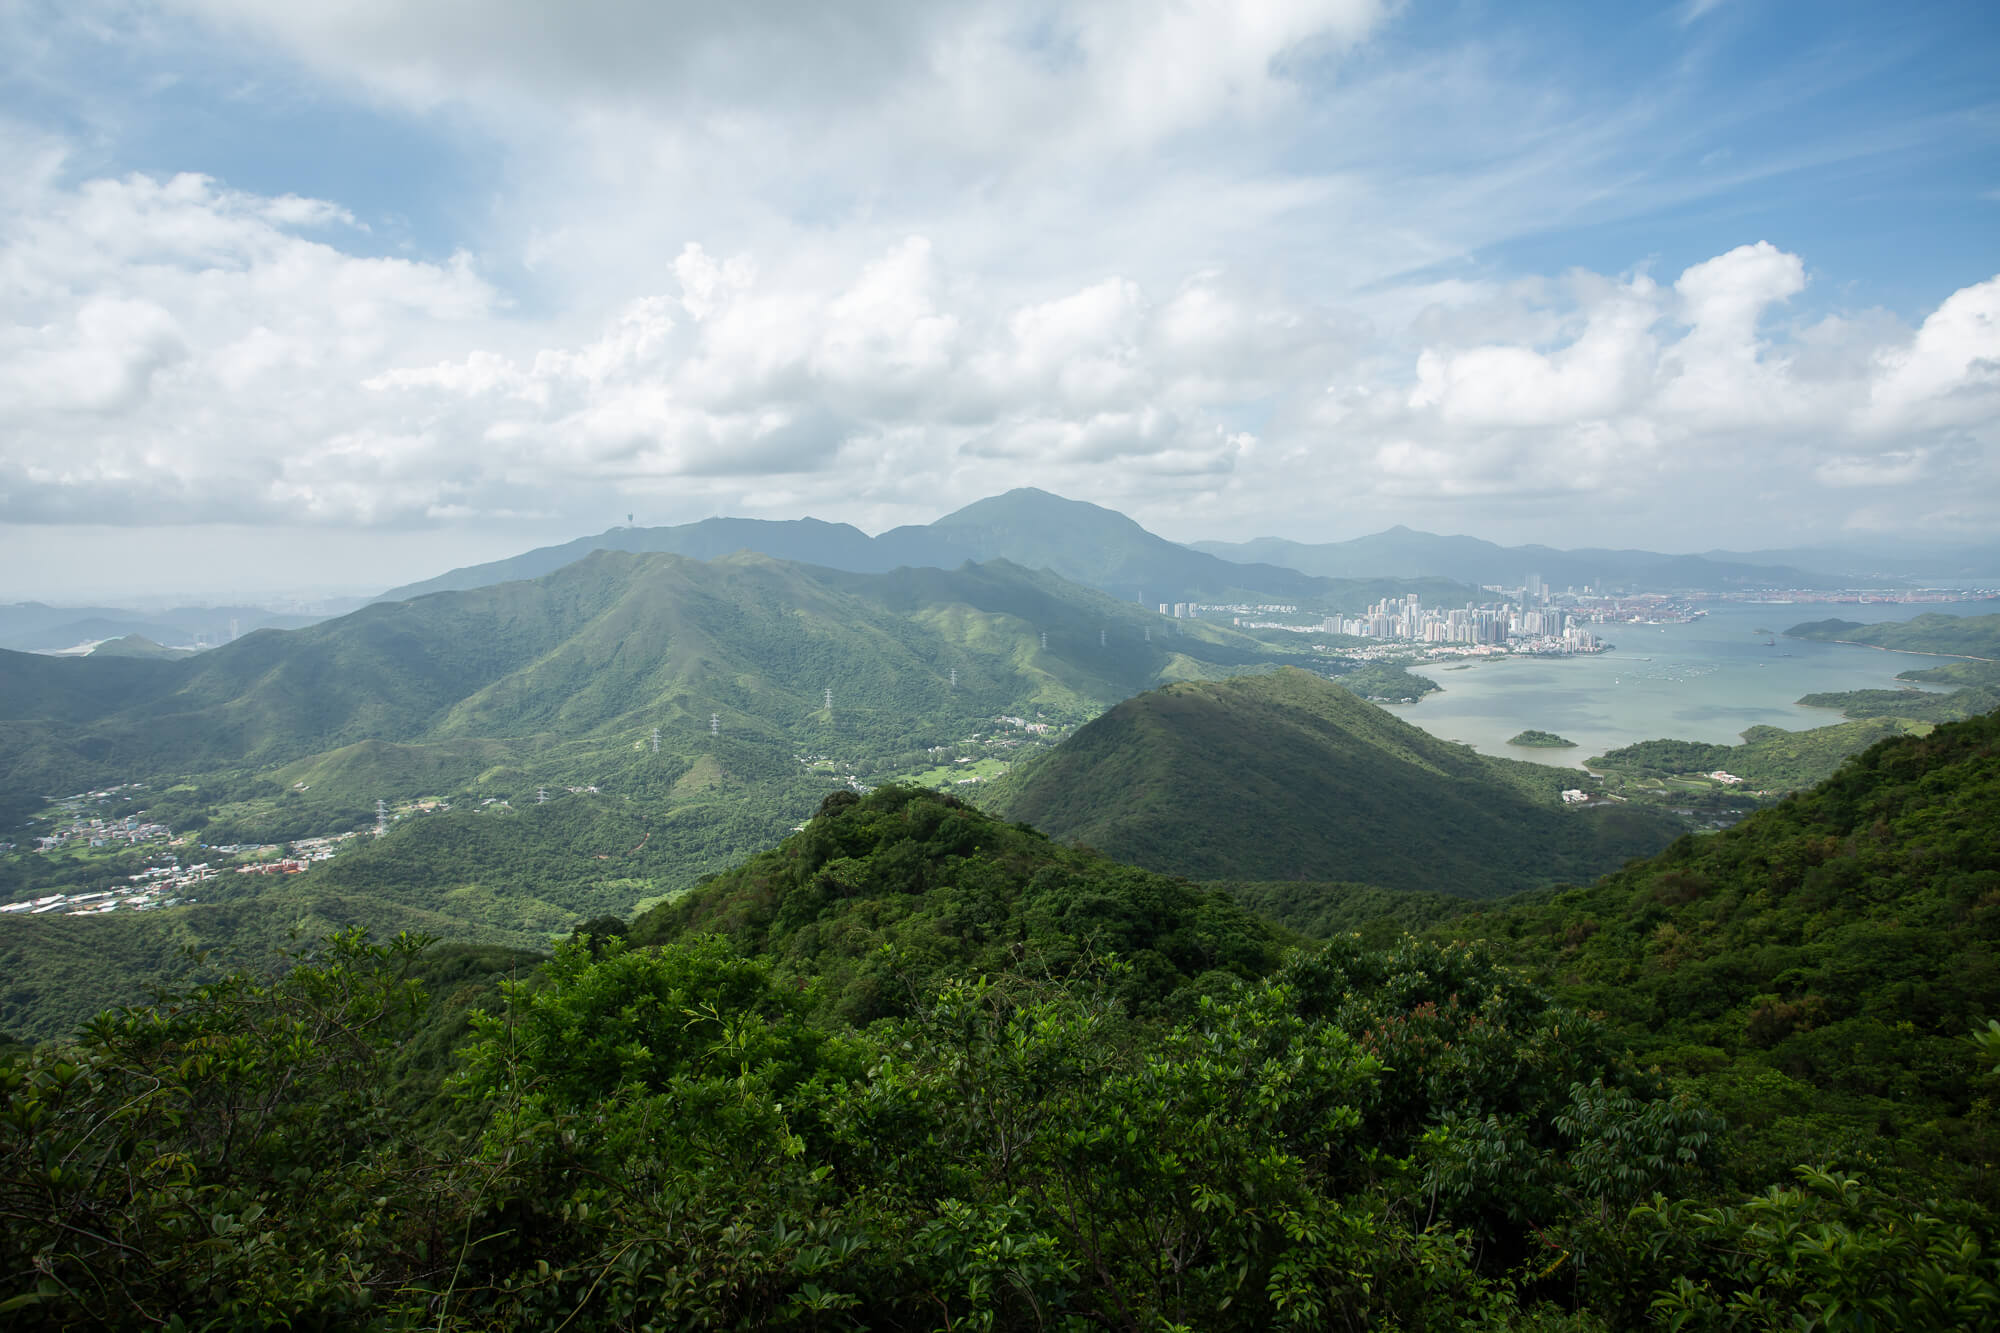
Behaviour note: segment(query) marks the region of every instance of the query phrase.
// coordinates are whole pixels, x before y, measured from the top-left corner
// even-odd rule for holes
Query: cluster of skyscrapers
[[[1357,617],[1328,616],[1321,624],[1324,632],[1351,636],[1432,644],[1503,645],[1514,639],[1528,639],[1561,651],[1595,652],[1599,646],[1594,635],[1573,620],[1568,612],[1554,607],[1520,607],[1503,604],[1446,609],[1423,607],[1415,593],[1399,599],[1384,599]]]

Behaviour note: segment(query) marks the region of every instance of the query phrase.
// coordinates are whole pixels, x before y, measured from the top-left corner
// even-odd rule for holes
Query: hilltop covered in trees
[[[1151,869],[1202,879],[1345,881],[1482,898],[1592,876],[1667,845],[1681,826],[1664,816],[1634,807],[1565,812],[1557,794],[1577,777],[1563,769],[1483,756],[1435,737],[1310,672],[1285,669],[1222,681],[1176,684],[1138,695],[1109,710],[1017,776],[1001,794],[1006,814]]]
[[[1434,925],[1428,938],[1296,946],[1221,895],[1055,844],[933,793],[896,789],[828,802],[802,833],[631,926],[605,919],[533,970],[518,957],[335,938],[273,977],[241,973],[90,1024],[73,1042],[0,1058],[0,1298],[19,1327],[152,1326],[179,1312],[239,1326],[495,1328],[779,1327],[1530,1327],[1973,1328],[2000,1314],[1984,1118],[1995,1058],[1966,1035],[1995,1007],[1996,717],[1874,747],[1827,787],[1594,884]]]

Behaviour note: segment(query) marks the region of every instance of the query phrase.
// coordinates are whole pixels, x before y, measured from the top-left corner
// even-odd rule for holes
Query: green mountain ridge
[[[1149,611],[1000,561],[958,570],[856,575],[741,554],[704,563],[679,556],[599,552],[543,578],[372,606],[293,633],[260,632],[183,662],[63,660],[0,652],[0,788],[42,793],[160,773],[288,763],[366,741],[516,740],[544,748],[658,726],[683,743],[706,731],[711,718],[779,745],[816,726],[882,734],[934,710],[968,718],[1010,709],[1094,710],[1167,677],[1242,669],[1270,656],[1256,641],[1215,625],[1189,625],[1149,643],[1145,634],[1163,623]],[[823,691],[835,691],[835,716],[826,717]]]
[[[195,886],[188,902],[145,912],[146,926],[105,929],[96,989],[37,972],[31,958],[57,931],[66,939],[104,924],[91,916],[0,920],[0,954],[20,980],[0,1005],[0,1026],[42,1033],[175,974],[175,961],[139,938],[147,931],[203,947],[261,949],[289,931],[343,920],[387,931],[414,922],[460,939],[534,948],[590,916],[631,913],[767,846],[853,777],[952,766],[968,735],[1001,732],[985,770],[1037,740],[1023,725],[1067,727],[1159,681],[1263,670],[1282,658],[1257,640],[1211,623],[1174,624],[1131,603],[1004,562],[867,575],[807,567],[745,553],[713,560],[600,552],[539,580],[378,605],[297,633],[261,632],[186,661],[0,655],[0,818],[10,830],[48,796],[137,781],[146,785],[80,804],[75,814],[154,820],[209,844],[273,844],[373,825],[377,799],[389,802],[390,836],[347,845],[334,860],[293,878],[232,875]],[[129,877],[177,854],[184,865],[229,858],[192,845],[89,849],[82,838],[60,853],[13,852],[0,866],[0,900],[131,888]]]
[[[1488,758],[1436,738],[1306,671],[1288,670],[1216,683],[1172,685],[1128,700],[1083,728],[1016,778],[1001,795],[1001,813],[1132,863],[1197,879],[1349,881],[1478,897],[1591,876],[1669,843],[1678,827],[1648,812],[1624,808],[1565,811],[1556,796],[1573,775],[1541,765]]]

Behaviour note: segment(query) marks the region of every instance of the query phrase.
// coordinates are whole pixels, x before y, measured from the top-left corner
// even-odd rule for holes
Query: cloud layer
[[[285,524],[393,528],[538,520],[595,528],[609,512],[674,522],[718,511],[906,522],[1011,485],[1032,484],[1121,506],[1176,534],[1334,538],[1398,522],[1565,540],[1765,544],[1847,526],[1990,532],[2000,515],[2000,278],[1980,276],[1914,315],[1849,304],[1806,254],[1753,229],[1667,273],[1644,250],[1607,265],[1526,270],[1452,262],[1523,228],[1531,200],[1603,210],[1614,130],[1581,128],[1570,105],[1522,106],[1521,132],[1492,167],[1451,169],[1435,143],[1390,160],[1378,131],[1404,106],[1448,110],[1431,77],[1449,68],[1467,132],[1492,109],[1475,94],[1502,62],[1491,49],[1433,48],[1394,59],[1397,10],[1372,0],[1036,6],[671,7],[597,0],[555,12],[540,4],[298,5],[202,0],[176,20],[283,61],[330,91],[407,117],[459,117],[501,143],[508,173],[484,222],[426,249],[387,253],[356,201],[255,193],[194,172],[95,171],[63,132],[17,126],[0,225],[0,524]]]

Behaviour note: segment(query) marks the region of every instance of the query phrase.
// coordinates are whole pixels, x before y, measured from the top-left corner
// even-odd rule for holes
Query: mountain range
[[[1638,550],[1559,549],[1538,545],[1509,547],[1471,537],[1436,535],[1400,526],[1349,541],[1313,544],[1268,537],[1248,542],[1171,542],[1114,510],[1027,487],[977,501],[929,524],[898,527],[872,537],[854,527],[815,519],[777,520],[714,518],[676,527],[623,527],[391,589],[385,601],[540,576],[596,550],[665,551],[706,559],[746,549],[785,559],[857,572],[882,572],[902,566],[956,567],[959,563],[1002,558],[1142,603],[1272,601],[1306,602],[1312,609],[1355,611],[1383,597],[1414,590],[1430,606],[1477,600],[1479,586],[1518,588],[1533,574],[1551,586],[1634,592],[1841,588],[1864,580],[1897,585],[1926,571],[2000,574],[2000,553],[1973,549],[1892,554],[1838,549],[1670,555]]]
[[[1442,536],[1398,526],[1379,533],[1340,542],[1310,544],[1269,537],[1241,543],[1206,541],[1191,543],[1194,549],[1232,561],[1261,561],[1328,578],[1372,578],[1394,571],[1400,576],[1440,577],[1471,584],[1518,588],[1533,574],[1552,587],[1617,591],[1780,589],[1828,589],[1849,586],[1851,576],[1807,571],[1778,561],[1691,555],[1665,555],[1646,551],[1590,549],[1562,550],[1540,545],[1509,547],[1467,536]]]
[[[974,502],[929,524],[900,526],[873,537],[850,525],[813,519],[771,520],[716,517],[674,527],[621,527],[390,589],[374,601],[390,601],[541,577],[594,552],[673,553],[704,561],[742,551],[849,572],[882,573],[901,567],[955,568],[964,563],[1003,559],[1144,604],[1187,601],[1300,603],[1310,610],[1354,612],[1379,599],[1415,591],[1427,606],[1479,600],[1478,586],[1517,588],[1533,573],[1552,586],[1647,591],[1890,586],[1916,579],[1963,580],[2000,577],[2000,549],[1988,547],[1839,547],[1675,555],[1629,550],[1561,550],[1537,545],[1508,547],[1466,536],[1442,536],[1399,527],[1349,541],[1312,544],[1267,537],[1248,542],[1170,542],[1114,510],[1026,487]],[[301,628],[327,618],[250,606],[186,607],[162,612],[22,603],[0,607],[0,648],[54,653],[135,634],[168,647],[215,644],[258,628]],[[360,598],[321,608],[338,614],[365,603]]]
[[[1078,720],[1160,680],[1231,672],[1270,658],[1258,641],[1212,623],[1169,624],[1133,604],[1006,562],[861,575],[741,553],[705,562],[680,555],[599,551],[541,578],[372,605],[345,617],[288,633],[261,631],[185,661],[93,656],[74,660],[0,651],[0,787],[45,792],[142,775],[282,763],[366,741],[445,743],[494,738],[543,755],[568,744],[627,744],[656,726],[676,753],[716,728],[790,755],[805,734],[860,736],[900,749],[934,713],[960,719],[1042,710]]]
[[[768,845],[855,777],[958,768],[969,747],[1004,763],[1083,725],[1082,749],[1059,748],[1022,798],[1065,836],[1118,844],[1099,825],[1149,798],[1195,814],[1178,836],[1203,856],[1129,855],[1175,874],[1245,878],[1352,878],[1472,894],[1569,877],[1623,857],[1569,846],[1564,834],[1589,825],[1556,809],[1553,773],[1471,757],[1306,672],[1287,672],[1220,695],[1146,694],[1165,684],[1220,680],[1321,659],[1211,621],[1178,620],[1011,561],[855,574],[742,552],[704,561],[677,554],[597,551],[541,577],[387,602],[296,631],[261,630],[191,658],[0,654],[0,825],[9,828],[54,795],[138,781],[146,785],[87,805],[115,818],[140,815],[216,844],[278,842],[372,825],[378,798],[398,807],[389,837],[364,839],[293,885],[254,877],[201,887],[198,905],[116,919],[140,975],[164,965],[156,941],[242,945],[278,930],[351,920],[523,947],[598,913],[630,913]],[[103,888],[150,863],[28,856],[0,863],[0,898]],[[1455,851],[1432,859],[1322,855],[1340,842],[1358,850],[1388,827],[1403,842],[1431,807],[1449,809],[1502,878]],[[1105,766],[1092,745],[1140,720],[1188,712],[1182,734],[1134,744],[1131,773]],[[40,917],[2,927],[17,944],[74,928]],[[1318,831],[1282,866],[1265,854],[1305,823]],[[1648,850],[1664,836],[1649,827],[1616,851]],[[1272,803],[1261,813],[1226,792],[1237,785]],[[1101,819],[1064,819],[1088,797]],[[1050,797],[1072,783],[1066,810]]]
[[[1414,592],[1431,605],[1466,601],[1477,591],[1445,579],[1391,575],[1331,580],[1285,567],[1225,560],[1161,538],[1117,511],[1026,487],[976,502],[926,525],[898,527],[872,538],[853,527],[809,518],[783,521],[715,518],[677,527],[625,527],[487,564],[462,568],[384,593],[385,601],[542,576],[597,550],[669,552],[704,560],[746,549],[786,560],[869,574],[905,567],[955,568],[963,563],[1002,559],[1033,569],[1048,569],[1066,579],[1143,605],[1187,601],[1231,602],[1269,600],[1310,603],[1313,609],[1357,611],[1384,597]]]

